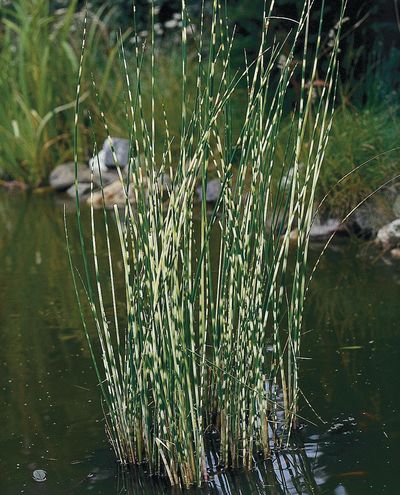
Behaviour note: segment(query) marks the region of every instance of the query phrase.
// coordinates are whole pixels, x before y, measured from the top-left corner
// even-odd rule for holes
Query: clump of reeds
[[[312,83],[317,77],[318,44],[315,54],[307,53],[311,2],[306,0],[300,19],[294,22],[293,35],[283,43],[268,44],[268,33],[273,17],[274,1],[265,11],[259,55],[242,74],[231,74],[230,54],[234,36],[229,29],[225,10],[214,0],[209,43],[204,44],[204,16],[201,20],[197,51],[197,82],[195,92],[189,92],[187,84],[187,38],[188,12],[182,0],[182,86],[178,101],[181,108],[181,133],[178,156],[172,154],[167,115],[164,128],[156,128],[154,117],[154,77],[146,89],[140,82],[145,49],[136,43],[133,74],[128,70],[127,54],[121,43],[120,52],[125,72],[128,124],[130,132],[130,159],[128,176],[119,175],[128,200],[122,213],[115,206],[112,221],[104,208],[108,261],[103,268],[98,255],[96,218],[91,208],[91,261],[86,251],[77,200],[78,216],[85,270],[84,282],[101,350],[98,356],[87,331],[105,404],[108,434],[119,462],[135,464],[146,461],[152,473],[165,473],[172,484],[190,485],[207,479],[205,437],[209,431],[218,432],[219,462],[227,466],[251,466],[256,451],[267,457],[297,423],[302,322],[307,276],[307,257],[314,198],[329,133],[335,95],[337,39],[322,84],[316,93]],[[301,93],[291,118],[292,124],[284,160],[277,160],[275,152],[292,71],[301,71]],[[237,86],[245,81],[248,95],[243,123],[236,136],[231,126],[232,104]],[[122,316],[116,295],[115,256],[123,262],[125,297]],[[205,194],[210,172],[221,181],[221,192],[215,205],[210,212]],[[109,234],[109,221],[117,223],[120,255],[113,252]],[[156,163],[156,134],[166,136],[161,163]],[[152,103],[149,116],[143,109],[143,91],[150,91]],[[149,53],[153,76],[157,60],[153,36]],[[195,188],[200,182],[203,194],[198,210],[195,206]],[[302,143],[306,132],[313,135],[306,151]],[[277,71],[278,60],[284,48],[287,58]],[[211,241],[219,238],[219,250],[211,252]],[[294,55],[301,45],[302,60],[295,62]],[[107,313],[104,300],[111,298],[111,315]],[[168,173],[172,184],[165,188],[163,177]],[[110,294],[105,294],[104,276],[109,280]],[[133,190],[135,203],[128,202],[129,190]],[[79,81],[75,121],[79,114]],[[90,277],[93,262],[95,278]]]

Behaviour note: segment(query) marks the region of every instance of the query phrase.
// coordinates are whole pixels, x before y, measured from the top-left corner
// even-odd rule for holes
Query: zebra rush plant
[[[181,54],[181,132],[178,155],[173,155],[167,114],[163,128],[156,128],[154,116],[157,55],[154,36],[155,4],[151,8],[151,31],[148,49],[137,41],[131,60],[121,42],[120,56],[126,87],[126,123],[130,138],[129,172],[124,175],[113,153],[126,199],[124,210],[102,211],[106,240],[107,262],[103,267],[98,247],[98,219],[91,206],[91,235],[90,248],[84,238],[78,195],[76,205],[85,274],[78,276],[74,267],[66,229],[67,243],[78,301],[81,282],[87,294],[96,337],[89,330],[82,302],[80,308],[104,402],[108,437],[119,461],[124,464],[147,463],[152,474],[166,475],[172,485],[189,486],[207,480],[207,433],[217,433],[218,462],[224,466],[251,467],[257,454],[265,458],[288,439],[299,415],[299,362],[301,358],[302,319],[308,278],[307,260],[315,194],[332,121],[337,71],[338,33],[324,77],[318,69],[319,41],[315,53],[309,54],[311,0],[306,0],[300,19],[291,21],[294,32],[281,43],[267,41],[275,2],[266,3],[258,57],[247,65],[243,73],[231,73],[230,56],[235,34],[229,28],[226,7],[213,0],[211,25],[206,43],[204,8],[196,46],[197,76],[195,89],[188,87],[187,76],[189,14],[182,0]],[[301,73],[301,91],[291,115],[291,129],[283,162],[278,160],[275,153],[291,78],[296,70]],[[239,84],[247,85],[247,101],[240,130],[233,130],[231,122],[234,100]],[[222,185],[218,200],[210,212],[205,195],[210,174],[216,174]],[[151,110],[147,115],[143,103],[145,89],[140,77],[148,56],[151,69]],[[77,150],[80,91],[85,51],[84,33],[76,103],[75,146]],[[115,222],[118,232],[117,251],[112,244],[110,230]],[[162,153],[156,154],[156,135],[165,137]],[[116,257],[123,266],[123,280],[116,276]],[[195,191],[199,183],[202,191],[200,204],[196,206]],[[116,287],[124,286],[125,300],[116,297]],[[102,121],[112,147],[105,114],[101,111]],[[313,136],[307,147],[303,142],[306,131]],[[216,253],[210,246],[217,238],[219,246]],[[167,173],[171,179],[171,186],[165,187]],[[300,49],[302,60],[294,60]]]

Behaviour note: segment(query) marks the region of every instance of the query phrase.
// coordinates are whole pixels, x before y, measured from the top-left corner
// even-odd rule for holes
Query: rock
[[[361,205],[354,213],[349,220],[349,224],[357,235],[367,238],[375,238],[378,232],[381,228],[395,219],[392,209],[392,200],[390,190],[378,196],[374,196]]]
[[[396,218],[400,218],[400,194],[398,194],[395,199],[393,203],[393,205],[392,209],[394,214]]]
[[[103,188],[104,196],[104,201],[106,208],[112,208],[115,204],[120,207],[126,206],[126,194],[123,188],[127,185],[122,186],[120,179],[115,180],[115,181]],[[162,192],[167,192],[172,187],[172,182],[169,176],[163,173],[158,176],[157,180]],[[103,205],[102,192],[98,191],[93,194],[93,208],[101,208]],[[129,201],[131,204],[135,204],[135,196],[132,182],[129,188]],[[148,179],[145,177],[143,181],[146,197],[148,193]],[[91,205],[91,198],[89,197],[86,202]],[[162,198],[167,200],[167,197]]]
[[[51,173],[49,178],[50,186],[57,191],[66,191],[69,196],[73,190],[72,196],[75,197],[74,183],[75,179],[75,174],[74,163],[70,162],[57,166]],[[83,186],[78,188],[83,195],[84,191],[90,183],[92,178],[91,169],[85,165],[79,164],[78,167],[78,177],[79,184]],[[119,179],[118,171],[115,169],[110,169],[105,166],[101,170],[101,178],[104,186],[108,185]],[[93,166],[93,181],[95,188],[99,187],[101,183],[99,170],[97,161],[92,158],[89,163]],[[83,184],[87,184],[84,187]],[[102,166],[100,162],[100,167]]]
[[[121,138],[111,138],[112,143],[115,153],[117,160],[118,165],[122,168],[126,167],[128,163],[129,153],[129,140]],[[111,168],[116,168],[116,166],[108,137],[104,142],[102,150],[104,154],[104,163],[106,167]]]
[[[297,242],[299,235],[298,229],[296,228],[290,231],[289,237],[290,241],[295,242]]]
[[[58,191],[63,191],[67,190],[70,186],[74,184],[75,178],[75,166],[73,162],[69,162],[58,166],[50,173],[49,180],[50,186],[54,189]],[[90,169],[84,165],[78,163],[78,178],[79,182],[90,182],[90,175],[91,177]]]
[[[219,179],[213,179],[209,181],[208,180],[206,187],[206,201],[212,203],[217,201],[219,197],[221,190],[221,183]],[[201,183],[196,189],[197,194],[201,202],[202,198],[202,188]]]
[[[17,180],[0,180],[0,187],[9,190],[15,190],[24,191],[28,189],[28,187],[24,182]],[[0,169],[0,177],[2,177],[2,174]]]
[[[341,222],[341,221],[335,218],[328,218],[327,220],[323,221],[317,216],[311,227],[309,235],[310,236],[310,240],[314,241],[327,240],[335,233],[340,234],[347,233],[347,229]]]
[[[119,180],[119,174],[116,168],[111,169],[106,166],[105,161],[105,151],[101,150],[98,154],[92,157],[89,161],[89,167],[91,170],[93,166],[93,173],[94,181],[99,187],[102,183],[105,187],[106,186],[118,180]],[[125,177],[124,169],[122,169],[122,173]],[[101,180],[99,179],[101,174]]]
[[[400,246],[400,219],[396,219],[383,227],[378,231],[377,236],[377,240],[385,249],[394,248]]]
[[[90,193],[91,185],[91,183],[85,183],[87,182],[83,183],[78,183],[78,197],[81,199],[85,196]],[[72,198],[75,199],[76,196],[75,185],[71,185],[66,192],[67,195]]]
[[[112,208],[115,204],[118,206],[124,206],[126,203],[126,195],[122,185],[119,179],[114,182],[110,184],[103,188],[105,208]],[[103,205],[102,191],[98,191],[94,193],[92,199],[89,195],[87,202],[89,205],[92,204],[94,208],[101,208]],[[129,202],[134,204],[135,200],[135,196],[132,186],[129,189]]]
[[[98,154],[89,159],[89,170],[93,169],[93,173],[98,176],[99,174],[99,168],[102,174],[108,172],[108,169],[105,164],[105,151],[101,150]]]
[[[109,185],[115,182],[120,180],[119,177],[118,170],[116,169],[109,169],[107,167],[105,171],[101,171],[101,181],[100,178],[100,174],[98,170],[94,169],[93,172],[94,181],[99,187],[102,183],[104,187],[105,186]],[[122,173],[123,177],[127,176],[122,168]]]
[[[32,478],[37,482],[43,482],[47,480],[47,474],[45,470],[41,469],[36,469],[38,470],[34,470],[32,474]]]
[[[397,260],[400,260],[400,248],[395,248],[390,251],[390,252],[393,258]]]
[[[108,171],[104,173],[101,174],[101,182],[100,180],[100,176],[95,174],[95,178],[99,186],[101,186],[100,185],[102,181],[103,186],[105,186],[109,185],[118,180],[119,182],[119,175],[117,170],[115,169],[108,169]],[[122,173],[124,178],[126,174]]]

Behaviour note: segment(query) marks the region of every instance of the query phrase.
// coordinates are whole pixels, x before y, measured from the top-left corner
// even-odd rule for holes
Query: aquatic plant
[[[319,31],[315,52],[309,53],[311,1],[306,0],[299,20],[288,20],[295,27],[284,43],[266,44],[267,35],[273,16],[274,1],[265,5],[259,55],[248,63],[244,74],[232,73],[229,61],[235,33],[229,32],[226,9],[214,0],[209,43],[204,44],[204,16],[200,21],[197,54],[196,92],[188,92],[187,9],[182,0],[181,89],[176,96],[182,112],[178,162],[173,161],[168,114],[161,129],[155,122],[156,52],[154,44],[155,7],[152,3],[152,42],[148,51],[136,42],[133,74],[129,71],[124,45],[120,42],[120,56],[125,69],[126,123],[130,137],[130,158],[126,178],[114,157],[127,200],[123,212],[114,207],[112,219],[104,207],[102,225],[91,208],[91,246],[85,242],[77,193],[77,214],[85,272],[78,277],[69,251],[72,271],[83,321],[104,401],[108,435],[119,462],[131,464],[147,462],[151,473],[165,474],[173,485],[199,484],[207,478],[205,438],[212,433],[218,438],[218,457],[220,465],[252,467],[256,453],[268,459],[271,449],[285,442],[298,421],[299,379],[303,310],[306,291],[309,232],[313,217],[314,200],[332,121],[337,71],[338,33],[321,86],[312,84],[323,77],[318,71]],[[276,154],[287,91],[294,68],[293,53],[300,44],[303,53],[299,99],[292,113],[290,134],[283,159]],[[233,97],[238,84],[245,79],[248,88],[244,117],[236,134],[232,126]],[[124,270],[124,296],[116,292],[115,255],[109,233],[115,221],[118,230],[120,257]],[[85,28],[76,101],[75,136],[75,163],[78,164],[78,123],[86,38]],[[142,65],[148,55],[151,69],[149,114],[143,108]],[[221,185],[219,197],[211,211],[205,197],[210,173],[217,175]],[[92,337],[79,290],[81,281],[85,287],[96,337]],[[98,248],[99,227],[107,239],[107,259],[104,267]],[[283,46],[287,57],[280,65],[276,85],[271,84]],[[156,145],[161,134],[164,138],[162,161],[157,161]],[[99,101],[102,121],[112,146],[107,119]],[[200,204],[196,206],[196,187],[200,182],[202,191]],[[312,136],[304,151],[306,129]],[[213,252],[210,245],[218,239],[218,252]],[[134,196],[134,204],[128,201],[130,190]]]
[[[0,177],[22,181],[31,186],[43,185],[53,167],[62,161],[71,160],[73,155],[71,122],[74,110],[76,73],[79,65],[80,37],[75,35],[81,31],[84,14],[76,11],[77,0],[70,1],[67,8],[51,11],[49,0],[22,0],[0,5],[0,16],[2,21],[0,59],[3,69],[0,75],[0,91],[2,95],[0,103]],[[122,86],[113,76],[118,68],[118,49],[109,47],[109,40],[106,27],[108,17],[112,13],[104,14],[104,8],[90,14],[91,25],[87,38],[88,47],[87,70],[95,70],[99,65],[102,69],[99,91],[107,103],[111,107]],[[81,143],[84,150],[87,142],[87,126],[80,124]],[[92,113],[96,112],[96,99],[86,102]],[[88,98],[89,80],[81,95],[82,100]],[[110,92],[110,81],[114,83]]]

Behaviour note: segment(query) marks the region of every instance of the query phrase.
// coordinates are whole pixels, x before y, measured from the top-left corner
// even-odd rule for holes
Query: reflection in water
[[[200,489],[192,488],[188,493],[232,495],[242,494],[253,495],[269,494],[274,495],[292,494],[294,495],[319,494],[320,492],[311,472],[309,460],[304,451],[299,450],[295,452],[284,452],[269,461],[258,462],[253,470],[249,472],[240,470],[232,472],[212,471],[208,484]],[[151,493],[164,494],[183,493],[178,489],[174,489],[167,486],[159,480],[152,480],[145,477],[146,473],[133,469],[121,469],[118,474],[118,484],[120,492],[129,495],[134,495],[138,493],[138,489]]]
[[[92,493],[109,495],[123,493],[173,494],[181,492],[169,487],[165,481],[149,479],[144,469],[119,470],[105,438],[99,393],[78,314],[65,249],[62,205],[56,205],[53,196],[0,193],[0,416],[0,494],[74,494]],[[347,242],[327,251],[313,282],[309,296],[303,354],[302,368],[302,391],[312,408],[305,401],[301,415],[309,419],[298,434],[298,445],[294,450],[284,451],[269,462],[259,462],[252,472],[220,472],[216,460],[209,456],[210,480],[208,485],[189,492],[207,494],[314,494],[318,493],[355,494],[397,493],[397,467],[400,451],[400,398],[397,392],[400,383],[400,335],[398,330],[400,266],[372,260],[357,245]],[[79,260],[74,213],[72,208],[67,214],[71,240]],[[38,469],[46,470],[48,480],[39,484],[33,480],[32,473]]]

